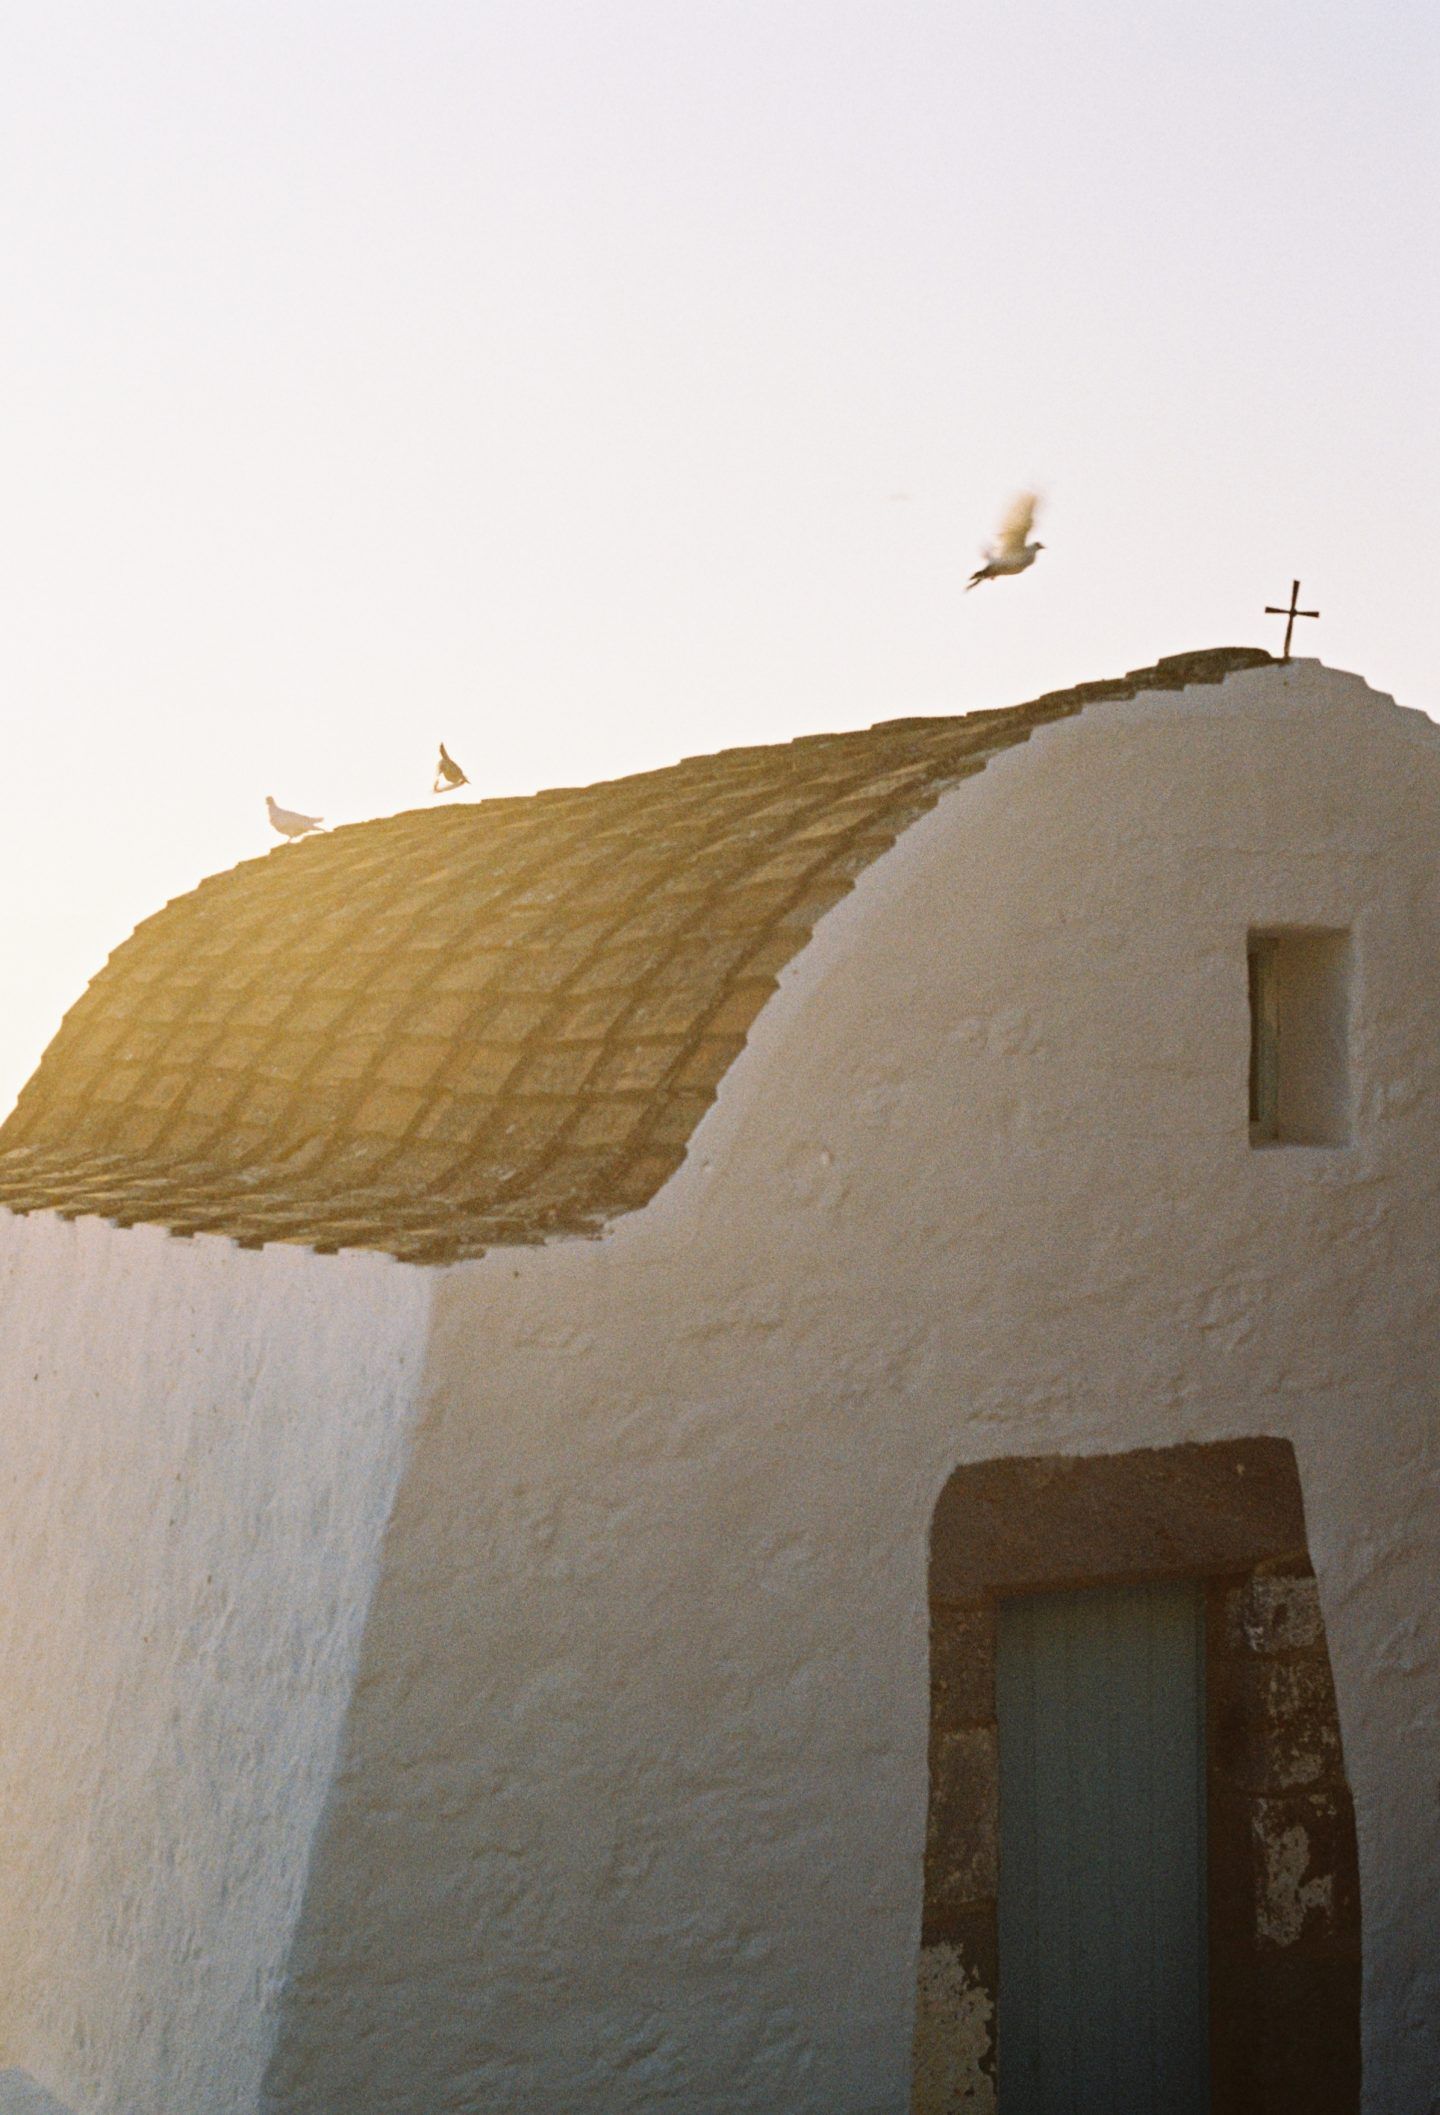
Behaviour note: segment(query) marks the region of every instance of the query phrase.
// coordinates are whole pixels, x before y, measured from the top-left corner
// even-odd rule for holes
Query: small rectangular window
[[[1249,1122],[1251,1144],[1343,1145],[1349,1141],[1351,1109],[1349,1046],[1350,936],[1333,930],[1282,929],[1250,933],[1247,946],[1250,1029]]]

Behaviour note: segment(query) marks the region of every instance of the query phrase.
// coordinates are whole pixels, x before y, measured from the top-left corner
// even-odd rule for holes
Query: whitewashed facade
[[[598,1238],[509,1246],[445,1267],[59,1219],[42,1209],[0,1223],[4,1516],[0,2053],[79,2115],[552,2115],[555,2110],[901,2115],[910,2102],[927,1788],[927,1547],[936,1498],[957,1465],[1014,1455],[1095,1454],[1263,1434],[1294,1444],[1359,1833],[1366,2115],[1440,2106],[1440,1802],[1436,1802],[1440,1101],[1440,731],[1350,677],[1304,661],[1098,703],[992,758],[868,865],[785,970],[670,1181]],[[1292,931],[1346,936],[1332,1143],[1251,1142],[1247,939]],[[994,2105],[986,2068],[955,2106]]]

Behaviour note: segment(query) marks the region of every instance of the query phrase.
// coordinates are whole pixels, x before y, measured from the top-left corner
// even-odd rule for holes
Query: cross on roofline
[[[1319,610],[1301,610],[1297,606],[1301,582],[1297,579],[1292,582],[1292,596],[1288,607],[1266,605],[1265,614],[1286,615],[1287,623],[1281,659],[1284,663],[1289,661],[1294,620],[1298,617],[1319,618]]]

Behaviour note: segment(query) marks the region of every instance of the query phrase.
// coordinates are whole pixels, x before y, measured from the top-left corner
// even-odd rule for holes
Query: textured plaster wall
[[[383,1529],[398,1478],[423,1348],[431,1287],[422,1275],[386,1261],[275,1250],[249,1255],[220,1240],[175,1241],[156,1231],[0,1215],[0,2053],[0,2089],[27,2108],[25,2071],[82,2115],[252,2115],[275,2023],[275,1994],[304,1887],[308,1849],[334,1762]]]
[[[71,2115],[60,2102],[40,2088],[28,2074],[15,2068],[0,2069],[0,2115]]]
[[[672,1185],[603,1242],[497,1254],[442,1278],[416,1451],[396,1505],[339,1778],[316,1857],[266,2105],[287,2115],[442,2115],[442,2111],[901,2115],[909,2100],[927,1779],[927,1534],[937,1494],[956,1463],[1011,1453],[1102,1451],[1255,1433],[1294,1441],[1359,1820],[1365,1926],[1367,2109],[1430,2110],[1440,2074],[1440,1840],[1433,1702],[1440,1659],[1435,1441],[1440,1143],[1440,750],[1436,730],[1350,679],[1302,662],[1189,693],[1102,707],[1043,733],[945,800],[829,917],[783,983]],[[1299,924],[1353,930],[1353,1143],[1346,1149],[1251,1149],[1247,1126],[1246,930]],[[985,2020],[955,1978],[921,1997],[965,2018],[954,2105],[984,2107]]]

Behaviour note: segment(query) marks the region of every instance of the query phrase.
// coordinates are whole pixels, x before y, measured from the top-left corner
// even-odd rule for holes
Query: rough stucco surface
[[[1435,1800],[1437,1188],[1440,1183],[1440,743],[1433,728],[1346,678],[1304,662],[1232,677],[1221,688],[1112,704],[1045,731],[941,802],[824,920],[759,1020],[674,1181],[605,1240],[493,1255],[442,1278],[414,1454],[391,1522],[340,1773],[318,1843],[265,2104],[286,2115],[723,2109],[743,2115],[899,2115],[908,2106],[926,1806],[927,1535],[937,1495],[958,1462],[1268,1434],[1294,1442],[1358,1820],[1364,1918],[1366,2110],[1427,2109],[1440,2073],[1440,1811]],[[1345,1149],[1251,1149],[1247,1126],[1246,928],[1351,929],[1354,1142]]]
[[[0,2071],[0,2115],[70,2115],[61,2103],[42,2089],[22,2070],[11,2068]]]
[[[241,1255],[228,1243],[0,1215],[0,1465],[5,1501],[0,1563],[0,2052],[0,2108],[72,2106],[83,2115],[252,2115],[275,2024],[275,1994],[303,1890],[309,1844],[332,1771],[384,1523],[392,1504],[422,1354],[431,1287],[424,1276],[377,1257],[323,1260],[296,1250]]]

